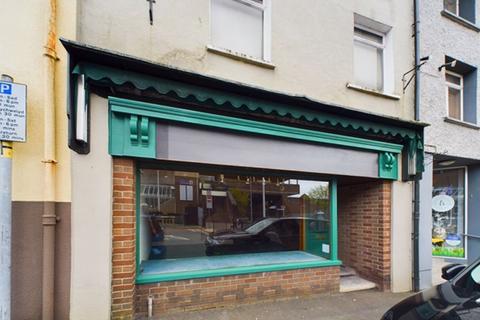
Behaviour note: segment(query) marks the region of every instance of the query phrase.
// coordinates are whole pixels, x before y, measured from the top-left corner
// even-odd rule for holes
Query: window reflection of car
[[[442,320],[469,320],[480,319],[480,258],[469,266],[457,264],[452,264],[442,268],[442,277],[449,281],[418,293],[405,299],[394,306],[383,315],[382,320],[431,320],[435,319]]]
[[[242,231],[229,231],[214,233],[208,236],[206,240],[206,255],[218,255],[248,253],[301,250],[301,229],[304,225],[314,231],[319,232],[319,221],[313,218],[301,217],[283,217],[281,218],[266,218],[259,221]]]

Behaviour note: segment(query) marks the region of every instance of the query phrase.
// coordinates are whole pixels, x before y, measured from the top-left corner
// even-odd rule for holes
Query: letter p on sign
[[[0,82],[0,94],[8,94],[8,95],[12,94],[12,86],[11,84],[3,83]]]

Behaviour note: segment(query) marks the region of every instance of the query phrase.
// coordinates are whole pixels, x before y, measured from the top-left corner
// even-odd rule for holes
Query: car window
[[[470,297],[475,294],[480,293],[480,264],[476,264],[478,265],[472,267],[468,272],[464,273],[454,282],[455,288],[458,294],[464,297]]]
[[[267,218],[263,220],[262,220],[247,228],[245,231],[252,234],[257,234],[269,226],[274,222],[277,220],[272,218]]]
[[[474,269],[472,270],[471,275],[472,280],[475,281],[476,284],[480,284],[480,265],[478,266]]]

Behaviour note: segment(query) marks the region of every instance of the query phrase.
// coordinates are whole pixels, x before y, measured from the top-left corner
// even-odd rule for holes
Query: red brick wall
[[[338,186],[338,221],[339,255],[344,264],[353,268],[363,277],[377,283],[380,289],[385,291],[390,289],[391,249],[391,181],[375,181],[356,185]]]
[[[339,292],[339,267],[314,268],[273,272],[256,273],[252,274],[179,281],[163,282],[152,284],[135,286],[135,177],[134,173],[135,163],[132,159],[113,158],[113,224],[112,229],[113,235],[112,244],[113,248],[112,265],[112,319],[131,319],[138,315],[146,315],[148,295],[152,295],[154,299],[154,313],[158,314],[167,312],[215,307],[254,301],[327,292]]]
[[[112,310],[111,319],[132,319],[134,310],[135,270],[135,190],[134,167],[134,161],[130,159],[113,158],[113,206],[112,210],[113,218],[112,235],[113,233],[112,246]]]
[[[315,268],[283,271],[279,272],[268,272],[243,275],[219,277],[179,281],[163,282],[146,285],[137,285],[136,300],[136,314],[144,316],[147,314],[147,299],[150,294],[153,298],[153,309],[154,315],[169,312],[175,312],[189,310],[193,310],[266,300],[282,297],[289,297],[328,292],[339,292],[339,267],[326,267],[324,268]]]

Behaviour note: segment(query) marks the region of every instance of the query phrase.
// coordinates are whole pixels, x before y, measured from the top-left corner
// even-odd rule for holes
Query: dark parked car
[[[284,217],[280,218],[266,218],[259,221],[242,231],[228,231],[211,234],[206,240],[206,255],[217,255],[264,252],[301,250],[300,246],[304,235],[302,229],[309,233],[314,234],[319,238],[322,234],[326,236],[328,229],[328,222],[317,219],[304,217]]]
[[[442,277],[448,281],[439,285],[418,293],[400,302],[384,314],[381,320],[428,320],[432,319],[445,320],[476,320],[480,319],[480,259],[468,266],[457,264],[448,265],[442,268]]]

